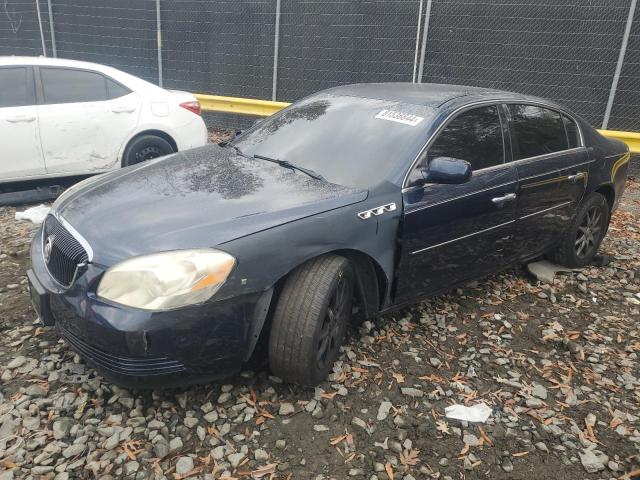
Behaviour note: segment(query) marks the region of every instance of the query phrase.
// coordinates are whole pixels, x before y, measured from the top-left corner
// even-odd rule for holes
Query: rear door
[[[32,66],[0,67],[0,144],[2,151],[0,158],[0,180],[16,179],[46,174],[39,138],[33,70]]]
[[[558,111],[538,105],[522,104],[508,104],[506,108],[509,121],[513,152],[514,163],[517,167],[520,182],[517,209],[516,242],[520,251],[519,258],[524,259],[543,253],[557,242],[572,216],[585,191],[590,160],[587,150],[583,145],[577,125],[569,116]]]
[[[66,174],[88,172],[110,168],[118,161],[119,152],[124,141],[136,126],[139,118],[141,101],[137,95],[118,83],[98,72],[65,68],[39,67],[40,95],[38,114],[43,153],[48,173]]]
[[[410,187],[403,190],[404,211],[401,238],[401,255],[396,277],[396,303],[404,303],[424,295],[447,289],[464,280],[478,277],[499,269],[510,262],[514,255],[513,238],[513,224],[515,220],[517,177],[515,166],[505,163],[505,138],[506,128],[497,105],[487,105],[462,112],[446,125],[409,175],[409,183],[420,176],[419,170],[435,157],[451,157],[469,161],[473,170],[470,180],[459,185],[427,184],[421,187]]]

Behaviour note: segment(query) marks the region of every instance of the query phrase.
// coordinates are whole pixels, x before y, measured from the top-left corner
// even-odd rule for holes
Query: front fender
[[[401,199],[399,195],[382,198],[370,199],[364,202],[336,209],[292,222],[222,244],[219,248],[235,256],[238,263],[228,280],[216,296],[223,298],[270,289],[296,267],[317,256],[336,251],[352,251],[359,252],[373,259],[385,277],[387,292],[381,292],[383,299],[388,299],[389,292],[395,268],[395,248],[397,231],[401,214]],[[399,207],[394,211],[364,220],[358,217],[358,213],[372,207],[394,202]]]

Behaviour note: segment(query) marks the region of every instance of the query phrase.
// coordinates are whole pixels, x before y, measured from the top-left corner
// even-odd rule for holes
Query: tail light
[[[200,104],[196,99],[195,101],[190,101],[179,104],[181,105],[179,106],[185,109],[188,110],[197,115],[201,115],[201,108]]]

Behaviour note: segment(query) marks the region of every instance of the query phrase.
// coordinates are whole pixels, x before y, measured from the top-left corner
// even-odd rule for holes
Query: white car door
[[[46,173],[39,139],[33,70],[31,66],[0,67],[0,143],[2,150],[0,157],[0,181],[30,177],[40,176]]]
[[[98,72],[68,68],[38,67],[41,86],[41,98],[38,107],[38,117],[42,147],[47,172],[59,174],[84,173],[111,168],[117,163],[120,150],[124,141],[135,128],[139,119],[141,103],[140,97],[112,79]]]

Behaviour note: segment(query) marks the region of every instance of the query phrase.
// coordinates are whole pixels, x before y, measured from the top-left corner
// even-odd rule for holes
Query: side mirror
[[[450,184],[459,184],[467,182],[472,174],[471,164],[464,160],[447,157],[437,157],[432,160],[428,166],[422,170],[423,179],[423,183]]]

